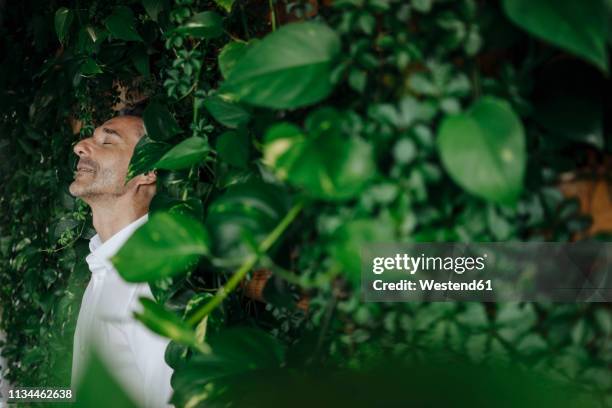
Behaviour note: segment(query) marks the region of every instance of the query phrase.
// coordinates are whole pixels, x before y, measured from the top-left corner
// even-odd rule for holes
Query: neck
[[[149,209],[147,204],[138,203],[131,199],[125,199],[123,195],[122,197],[115,197],[111,200],[98,200],[89,203],[92,209],[93,222],[93,226],[100,238],[101,242],[105,242],[114,235],[125,227],[141,217],[147,213]]]

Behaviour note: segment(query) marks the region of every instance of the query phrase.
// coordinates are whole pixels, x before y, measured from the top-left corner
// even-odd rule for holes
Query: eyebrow
[[[119,137],[123,139],[123,136],[117,131],[111,128],[104,127],[103,129],[102,129],[104,133],[114,135]]]

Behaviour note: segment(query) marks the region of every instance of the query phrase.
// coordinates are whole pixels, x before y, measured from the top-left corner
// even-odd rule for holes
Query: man
[[[96,129],[92,136],[78,142],[73,149],[79,158],[75,178],[69,189],[71,194],[84,200],[92,208],[93,226],[97,233],[89,242],[91,253],[86,257],[92,275],[83,297],[77,323],[74,340],[72,374],[72,388],[76,389],[87,367],[87,359],[93,347],[125,390],[136,402],[145,407],[167,407],[171,392],[170,380],[172,369],[165,363],[164,354],[168,341],[152,332],[133,318],[133,312],[140,309],[139,296],[153,297],[147,284],[129,284],[122,279],[108,259],[114,255],[137,228],[147,221],[150,202],[156,191],[156,175],[154,171],[139,175],[125,183],[129,163],[136,144],[145,132],[143,120],[135,116],[118,116],[106,122]]]

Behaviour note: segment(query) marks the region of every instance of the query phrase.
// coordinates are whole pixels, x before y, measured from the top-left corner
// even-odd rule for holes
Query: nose
[[[73,149],[74,152],[77,156],[81,157],[90,155],[91,151],[91,147],[89,146],[89,142],[90,138],[85,138],[76,143]]]

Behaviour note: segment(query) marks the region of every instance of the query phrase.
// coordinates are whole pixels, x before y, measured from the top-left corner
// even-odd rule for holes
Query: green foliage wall
[[[368,242],[551,240],[566,241],[589,226],[589,218],[579,214],[576,201],[564,199],[556,187],[562,173],[601,166],[610,152],[612,138],[603,128],[604,104],[602,91],[608,84],[609,10],[603,1],[581,2],[518,1],[346,0],[332,2],[145,0],[141,1],[31,1],[3,8],[0,41],[5,52],[0,69],[0,138],[1,193],[0,254],[1,325],[8,335],[2,350],[9,362],[3,374],[19,385],[67,385],[73,325],[88,273],[84,260],[93,231],[86,206],[66,193],[74,165],[72,145],[113,114],[120,84],[149,96],[143,115],[148,133],[136,148],[128,176],[158,168],[160,192],[151,206],[152,219],[113,259],[119,271],[130,281],[150,281],[158,303],[148,302],[139,320],[172,339],[166,358],[175,369],[173,401],[182,406],[189,399],[225,399],[237,376],[260,376],[271,369],[321,366],[356,370],[383,356],[422,362],[440,354],[480,362],[502,361],[562,378],[609,403],[612,317],[607,304],[363,304],[359,299],[359,246]],[[243,298],[240,281],[262,268],[274,272],[263,293],[266,304]],[[80,135],[73,135],[70,122],[81,121]],[[157,230],[167,239],[161,244],[150,239]],[[307,314],[295,304],[308,298]]]

